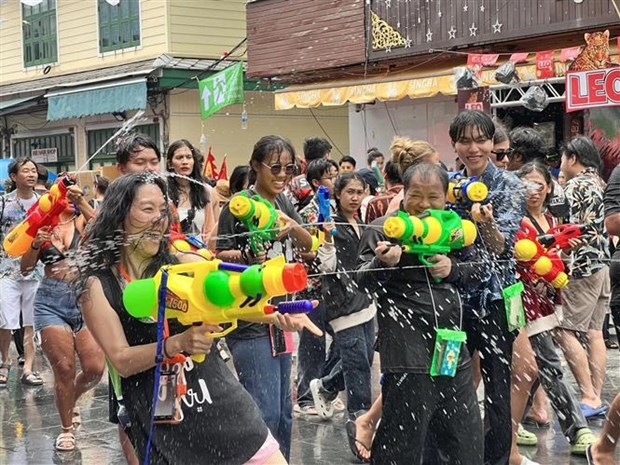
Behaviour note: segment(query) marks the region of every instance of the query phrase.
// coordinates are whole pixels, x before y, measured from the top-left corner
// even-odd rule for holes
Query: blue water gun
[[[319,214],[318,217],[318,222],[320,223],[331,222],[331,213],[330,192],[328,187],[321,185],[318,189],[316,193]],[[332,236],[337,234],[336,227],[331,230]]]

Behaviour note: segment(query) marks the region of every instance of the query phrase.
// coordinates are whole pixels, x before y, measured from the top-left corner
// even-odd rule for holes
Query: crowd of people
[[[387,157],[377,147],[367,151],[364,169],[350,155],[333,161],[330,141],[316,137],[305,140],[302,159],[288,139],[267,135],[255,143],[248,165],[235,167],[227,185],[202,178],[202,154],[186,139],[171,143],[164,160],[156,143],[145,135],[132,135],[120,142],[117,153],[118,179],[96,178],[96,198],[88,203],[79,185],[68,187],[67,206],[54,225],[39,228],[27,252],[18,258],[3,253],[0,262],[0,387],[6,387],[12,368],[9,347],[12,335],[23,350],[22,384],[39,386],[44,382],[35,369],[35,332],[52,369],[60,429],[54,445],[57,451],[74,451],[81,420],[77,399],[98,383],[108,365],[111,422],[118,424],[119,442],[128,463],[172,463],[273,464],[290,462],[293,421],[316,417],[329,422],[336,412],[343,412],[351,453],[361,461],[379,464],[535,464],[520,453],[518,445],[536,445],[537,438],[526,425],[549,426],[548,402],[574,455],[585,455],[591,464],[611,465],[620,431],[620,396],[607,405],[603,398],[607,353],[604,327],[612,314],[617,334],[620,323],[620,272],[610,236],[620,235],[620,166],[605,185],[600,176],[602,161],[592,140],[582,135],[565,142],[559,170],[548,165],[544,140],[533,128],[507,129],[483,112],[467,110],[454,117],[448,135],[458,159],[449,171],[431,143],[396,136]],[[224,328],[211,323],[186,327],[173,320],[132,317],[125,308],[122,292],[131,281],[154,277],[162,267],[211,259],[243,265],[260,264],[277,257],[307,266],[308,288],[293,296],[278,297],[273,303],[294,299],[310,299],[315,307],[309,314],[273,314],[243,322],[222,341],[213,336]],[[543,236],[565,223],[581,226],[581,235],[552,250],[568,274],[568,284],[559,285],[515,257],[515,244],[525,235]],[[474,243],[440,250],[410,247],[413,230],[396,239],[387,225],[431,216],[475,225]],[[3,237],[24,219],[45,190],[36,189],[41,166],[25,157],[9,165],[12,191],[0,199],[0,229]],[[278,217],[276,234],[256,236],[231,210],[230,199],[238,195],[262,199],[274,208]],[[488,191],[483,200],[448,202],[453,179],[482,182]],[[196,237],[211,253],[200,255],[170,246],[177,237]],[[382,372],[379,398],[373,399],[371,373],[376,350]],[[590,430],[588,420],[607,417],[600,440]],[[560,355],[564,357],[579,389],[576,393],[567,382]],[[319,193],[329,192],[329,212],[326,216]],[[299,333],[296,349],[286,342],[291,331]],[[484,405],[481,413],[476,391],[483,382]],[[208,354],[201,364],[189,356]],[[297,355],[297,373],[292,373],[294,351]],[[225,363],[231,355],[235,374]],[[449,231],[453,239],[466,229]]]

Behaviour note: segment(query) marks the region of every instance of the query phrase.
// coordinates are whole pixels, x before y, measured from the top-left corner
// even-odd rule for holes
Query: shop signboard
[[[620,67],[609,68],[583,71],[569,71],[566,75],[566,112],[589,109],[612,106],[620,106]]]
[[[45,148],[41,149],[31,149],[31,159],[37,163],[48,163],[57,162],[58,160],[57,148]]]

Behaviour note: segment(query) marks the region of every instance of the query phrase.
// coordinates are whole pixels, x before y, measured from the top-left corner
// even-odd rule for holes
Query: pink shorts
[[[254,455],[250,460],[245,463],[245,465],[265,465],[270,458],[279,450],[279,445],[269,430],[267,438],[261,447]]]

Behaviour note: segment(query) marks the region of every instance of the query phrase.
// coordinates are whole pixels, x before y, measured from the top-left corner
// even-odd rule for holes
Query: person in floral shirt
[[[604,226],[604,195],[605,185],[598,173],[601,165],[601,158],[592,140],[584,136],[577,136],[568,142],[562,152],[561,170],[566,176],[565,194],[570,206],[569,223],[589,226],[587,230],[582,236],[584,245],[567,256],[570,269],[570,280],[563,292],[563,307],[564,317],[560,324],[556,336],[581,391],[581,408],[586,418],[605,414],[607,407],[600,399],[605,375],[606,353],[602,330],[606,309],[609,303],[610,285],[608,264],[610,257],[608,236]],[[587,341],[585,350],[577,336],[585,336]]]
[[[332,367],[339,361],[339,355],[331,349],[326,362],[326,349],[325,336],[316,336],[307,331],[301,331],[298,349],[297,403],[294,408],[295,413],[307,415],[317,415],[308,383],[313,379],[320,378],[325,374],[330,372]],[[322,158],[309,162],[306,171],[306,179],[315,194],[319,186],[323,185],[333,192],[333,182],[338,175],[338,165],[332,160]],[[318,221],[319,212],[317,199],[314,197],[300,212],[303,225],[307,225],[313,237],[319,238]],[[308,288],[298,298],[322,300],[320,277],[310,277],[308,281]],[[322,301],[309,315],[310,319],[325,332],[325,306]],[[303,258],[307,264],[310,275],[318,273],[318,264],[315,251],[303,254]],[[342,402],[337,399],[338,404],[334,406],[340,410],[344,409]],[[332,214],[336,213],[332,204]]]

